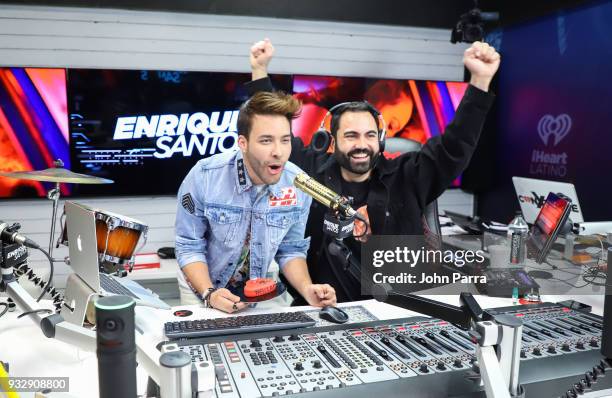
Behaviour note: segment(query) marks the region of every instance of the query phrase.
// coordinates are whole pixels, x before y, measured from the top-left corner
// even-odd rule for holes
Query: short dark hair
[[[375,121],[377,125],[377,131],[379,128],[379,120],[378,118],[379,114],[373,106],[364,101],[357,101],[348,103],[339,107],[333,111],[331,120],[330,125],[330,130],[331,134],[335,137],[339,128],[340,119],[343,114],[347,112],[367,112],[371,114]]]
[[[254,95],[240,107],[237,123],[238,134],[248,138],[252,127],[253,116],[258,115],[280,115],[285,117],[289,122],[293,119],[299,116],[301,109],[301,102],[293,96],[280,91],[273,92],[259,92]]]

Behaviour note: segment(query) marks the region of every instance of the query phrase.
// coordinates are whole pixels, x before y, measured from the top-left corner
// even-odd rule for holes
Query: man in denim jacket
[[[310,239],[304,236],[311,201],[310,197],[293,186],[293,180],[301,170],[288,160],[291,149],[291,121],[300,110],[300,102],[285,93],[260,93],[242,105],[237,122],[239,150],[222,153],[199,161],[185,178],[179,190],[176,224],[176,250],[178,263],[182,271],[179,275],[182,304],[204,301],[206,305],[229,313],[242,309],[247,305],[225,287],[229,285],[237,286],[249,279],[265,277],[270,263],[275,260],[291,285],[313,306],[333,305],[336,301],[334,289],[325,284],[317,285],[312,283],[305,261]]]

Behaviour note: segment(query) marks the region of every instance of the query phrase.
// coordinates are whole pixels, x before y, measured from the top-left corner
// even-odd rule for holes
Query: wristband
[[[212,288],[208,288],[202,296],[202,300],[203,300],[205,308],[213,308],[211,304],[210,303],[210,296],[211,296],[213,292],[217,290],[217,288],[211,287]]]

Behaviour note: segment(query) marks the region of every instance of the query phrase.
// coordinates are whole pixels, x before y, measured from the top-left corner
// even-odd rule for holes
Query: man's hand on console
[[[336,299],[336,294],[334,288],[327,284],[310,284],[305,286],[302,290],[302,295],[309,305],[316,307],[335,306],[337,302]]]
[[[212,308],[220,310],[227,313],[231,313],[236,312],[242,310],[248,306],[248,304],[240,302],[240,298],[232,293],[226,288],[221,288],[211,293],[209,298],[209,302]]]

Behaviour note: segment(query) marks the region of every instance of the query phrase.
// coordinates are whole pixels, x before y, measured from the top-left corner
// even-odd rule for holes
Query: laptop
[[[119,278],[99,271],[95,216],[95,211],[87,206],[67,201],[65,204],[67,232],[68,230],[70,265],[74,272],[88,287],[101,296],[116,295],[127,295],[134,299],[137,305],[143,305],[163,309],[171,309],[169,305],[164,302],[155,294],[134,281],[124,278]]]
[[[585,221],[581,210],[576,191],[575,186],[570,183],[534,179],[514,176],[512,179],[523,216],[528,224],[534,223],[550,192],[556,193],[560,193],[571,200],[570,213],[570,218],[573,223],[581,223]]]

